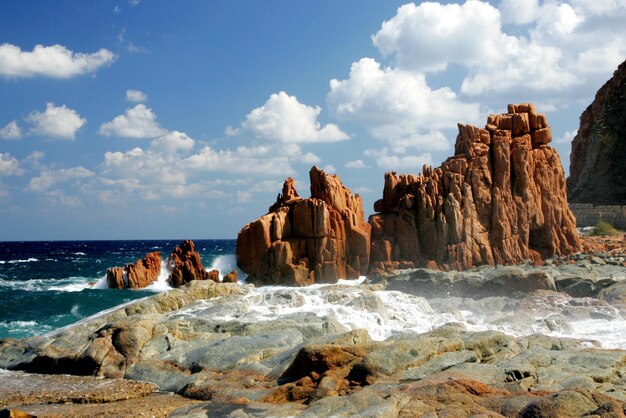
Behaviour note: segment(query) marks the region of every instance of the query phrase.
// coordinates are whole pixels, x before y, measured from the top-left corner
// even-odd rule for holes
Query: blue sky
[[[540,112],[546,113],[554,134],[553,143],[568,171],[570,145],[580,114],[626,55],[626,3],[619,0],[519,0],[415,3],[354,0],[330,1],[203,1],[113,0],[37,2],[8,0],[0,2],[0,240],[79,239],[234,238],[242,226],[266,212],[287,176],[295,177],[300,195],[308,196],[308,171],[313,164],[338,174],[344,183],[363,197],[367,214],[382,191],[384,171],[418,173],[424,163],[438,165],[453,153],[457,122],[484,125],[487,114],[504,112],[508,103],[534,102]]]

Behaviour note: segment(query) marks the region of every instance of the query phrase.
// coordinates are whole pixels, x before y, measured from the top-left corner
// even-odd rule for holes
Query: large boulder
[[[124,267],[115,267],[107,269],[107,284],[109,288],[123,289],[126,288],[136,289],[146,287],[158,279],[161,269],[161,257],[160,252],[150,252],[142,259],[138,260],[133,264],[129,264]]]
[[[365,221],[361,198],[345,187],[336,175],[328,174],[314,166],[310,172],[311,198],[303,199],[296,192],[293,178],[285,179],[282,192],[267,214],[245,226],[238,235],[236,251],[238,266],[248,274],[248,281],[256,283],[302,285],[323,282],[335,282],[339,279],[354,279],[366,273],[369,265],[370,245],[370,225]]]
[[[167,265],[171,272],[168,280],[171,286],[175,287],[179,287],[194,280],[210,280],[215,282],[219,282],[219,273],[217,270],[207,271],[203,266],[199,252],[195,251],[195,243],[191,240],[185,240],[180,245],[175,248],[168,258]]]
[[[386,173],[383,198],[375,203],[377,213],[368,219],[372,227],[372,244],[371,263],[374,270],[424,266],[461,270],[479,265],[514,264],[529,259],[535,260],[575,252],[580,246],[574,218],[568,207],[564,172],[557,151],[547,145],[551,140],[551,132],[545,116],[536,112],[533,104],[508,105],[508,113],[489,116],[486,128],[459,124],[454,156],[449,158],[437,169],[425,166],[420,175],[398,175],[394,172]]]
[[[618,68],[611,79],[604,84],[597,93],[593,102],[583,113],[580,118],[580,127],[572,143],[572,149],[570,157],[570,176],[567,181],[569,198],[570,202],[579,203],[590,203],[602,205],[626,205],[626,62],[625,60]]]

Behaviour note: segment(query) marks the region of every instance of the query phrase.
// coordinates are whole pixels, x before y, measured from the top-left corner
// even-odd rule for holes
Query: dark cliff
[[[593,102],[581,115],[579,131],[572,143],[572,151],[570,157],[570,176],[567,181],[568,191],[568,198],[570,203],[590,203],[606,205],[626,205],[626,60],[615,71],[613,76],[597,93]]]

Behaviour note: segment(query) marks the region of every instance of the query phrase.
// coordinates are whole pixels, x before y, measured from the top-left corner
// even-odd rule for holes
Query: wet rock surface
[[[543,266],[482,267],[468,272],[445,272],[423,269],[391,273],[360,284],[319,285],[310,287],[255,287],[196,280],[178,289],[141,300],[42,337],[0,341],[0,367],[42,373],[74,373],[88,376],[44,376],[56,385],[30,384],[31,388],[46,386],[47,400],[22,391],[18,379],[3,379],[13,397],[6,405],[42,415],[125,415],[131,408],[157,416],[317,416],[427,416],[433,414],[456,416],[581,416],[588,415],[613,416],[626,407],[626,350],[601,348],[623,346],[622,311],[602,296],[625,281],[625,267],[587,263],[587,258],[575,263]],[[605,326],[607,339],[567,337],[577,333],[579,324],[590,322],[595,330]],[[580,296],[554,291],[579,282],[590,283]],[[67,386],[68,379],[94,379],[79,383]],[[155,388],[171,394],[154,393]]]

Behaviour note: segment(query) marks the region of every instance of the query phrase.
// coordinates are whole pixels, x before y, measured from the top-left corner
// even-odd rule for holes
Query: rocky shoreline
[[[265,288],[208,281],[193,281],[177,289],[141,300],[42,337],[0,341],[0,368],[56,375],[11,374],[0,391],[0,407],[31,412],[39,416],[65,416],[122,415],[131,407],[135,415],[174,416],[444,416],[621,416],[626,408],[626,350],[601,347],[599,340],[566,338],[576,321],[600,321],[610,328],[612,321],[621,321],[626,313],[626,270],[623,251],[615,250],[554,258],[538,266],[530,262],[515,266],[486,266],[462,272],[446,272],[424,269],[399,270],[370,278],[362,284],[339,284],[308,288]],[[345,310],[358,307],[384,323],[394,323],[403,312],[398,300],[420,308],[424,315],[407,320],[422,328],[398,330],[382,335],[358,327],[341,315]],[[328,311],[304,312],[303,291],[313,292],[336,309]],[[50,379],[38,386],[49,395],[17,396],[25,379]],[[106,382],[119,385],[118,398],[107,397],[107,390],[93,389]],[[468,310],[481,315],[485,331],[463,316]],[[72,384],[76,395],[67,395],[67,380],[76,378],[97,382]],[[285,314],[270,316],[266,313],[284,304],[295,308]],[[254,307],[267,302],[270,310],[259,314]],[[504,323],[508,332],[497,331]]]

